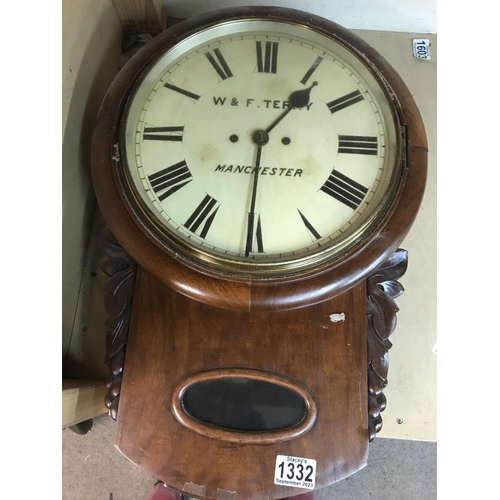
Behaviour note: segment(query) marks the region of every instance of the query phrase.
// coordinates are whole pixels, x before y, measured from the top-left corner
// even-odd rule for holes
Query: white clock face
[[[205,30],[183,41],[160,58],[142,80],[129,105],[125,130],[125,144],[128,174],[133,190],[148,214],[171,242],[177,242],[212,262],[232,262],[243,268],[259,265],[265,268],[301,266],[327,256],[338,255],[365,232],[386,203],[396,177],[397,139],[393,116],[385,95],[374,77],[352,53],[334,41],[316,32],[294,24],[255,20],[228,23]]]

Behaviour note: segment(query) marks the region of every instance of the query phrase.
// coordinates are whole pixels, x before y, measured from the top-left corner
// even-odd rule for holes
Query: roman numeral
[[[258,72],[263,73],[277,73],[278,42],[270,42],[268,41],[264,42],[264,47],[263,49],[262,42],[258,41],[256,42],[257,62],[257,68]]]
[[[317,68],[320,63],[322,62],[323,58],[320,56],[318,56],[314,63],[312,65],[309,69],[304,76],[301,81],[302,84],[306,84],[308,80]]]
[[[262,230],[260,215],[258,215],[257,224],[254,228],[254,219],[255,213],[249,213],[248,216],[249,218],[248,227],[247,248],[246,246],[245,256],[247,256],[252,252],[254,252],[254,240],[256,240],[258,253],[263,253],[264,251],[263,245]]]
[[[218,201],[207,194],[202,201],[184,224],[187,229],[194,233],[202,226],[199,236],[204,239],[208,232],[219,209],[220,205]]]
[[[198,95],[181,88],[165,82],[164,87],[195,100],[197,100],[201,97]]]
[[[345,95],[326,104],[327,105],[332,114],[341,110],[356,103],[364,100],[364,99],[359,90],[353,92]]]
[[[334,169],[328,179],[320,189],[327,194],[354,210],[358,208],[368,191],[368,189],[360,184]]]
[[[220,77],[224,80],[228,78],[233,76],[233,75],[221,53],[219,49],[217,48],[213,50],[213,55],[211,51],[204,53]]]
[[[339,135],[339,146],[338,153],[356,154],[371,155],[377,155],[377,137],[359,136],[345,136]]]
[[[157,194],[163,191],[163,193],[158,197],[159,201],[162,201],[186,185],[193,180],[192,176],[185,161],[184,160],[180,162],[164,169],[152,175],[148,176],[153,191]]]
[[[321,239],[321,236],[304,215],[297,209],[302,220],[304,224],[311,234],[317,239]]]
[[[182,137],[184,126],[177,127],[145,127],[143,136],[143,140],[173,141],[182,141]]]

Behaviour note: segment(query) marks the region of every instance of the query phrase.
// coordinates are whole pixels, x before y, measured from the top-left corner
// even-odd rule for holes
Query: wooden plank
[[[166,13],[163,7],[162,0],[113,0],[113,4],[124,29],[126,35],[137,35],[146,33],[156,35],[166,29],[167,20]]]
[[[106,391],[105,383],[100,381],[78,380],[64,379],[62,385],[62,429],[108,412],[104,402]]]
[[[392,347],[389,354],[388,386],[383,390],[387,400],[387,409],[382,413],[383,427],[378,437],[432,441],[437,440],[437,355],[432,350],[437,340],[437,231],[436,227],[437,197],[437,119],[436,115],[437,57],[437,35],[366,31],[355,32],[383,55],[408,85],[422,115],[429,145],[428,164],[428,175],[425,194],[418,217],[401,246],[409,252],[408,269],[404,277],[400,280],[406,291],[396,300],[400,308],[396,330],[391,337]],[[430,38],[432,60],[426,61],[412,57],[412,38]]]
[[[436,63],[437,41],[436,35],[415,34],[373,31],[355,32],[382,53],[408,84],[422,114],[429,142],[429,166],[427,187],[420,213],[411,231],[401,246],[409,251],[409,265],[408,270],[401,282],[407,291],[396,300],[400,308],[397,327],[391,339],[393,345],[389,354],[390,362],[387,387],[384,391],[388,401],[386,410],[382,413],[383,427],[378,437],[431,441],[436,441],[436,372],[437,356],[432,350],[436,342],[436,109]],[[99,235],[104,224],[98,208],[96,215],[85,267],[89,272],[84,273],[78,314],[75,325],[69,358],[75,363],[68,363],[68,376],[97,379],[105,376],[107,369],[103,362],[107,315],[104,306],[103,289],[105,278],[98,268],[103,257],[100,247]],[[433,59],[429,61],[418,60],[411,54],[411,41],[413,37],[430,38]],[[168,23],[175,22],[171,16]]]

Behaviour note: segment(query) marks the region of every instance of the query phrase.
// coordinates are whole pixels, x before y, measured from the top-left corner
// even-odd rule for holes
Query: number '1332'
[[[303,464],[295,464],[292,462],[285,464],[283,461],[278,467],[279,467],[281,473],[280,478],[284,478],[293,479],[300,481],[304,480],[305,481],[312,482],[312,475],[314,470],[311,465],[304,466]],[[287,466],[285,470],[285,465]]]

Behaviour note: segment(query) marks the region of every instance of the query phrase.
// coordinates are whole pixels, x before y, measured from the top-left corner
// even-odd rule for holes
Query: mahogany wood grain
[[[213,306],[241,311],[292,309],[312,305],[339,295],[354,285],[361,283],[397,249],[416,217],[424,192],[427,168],[427,143],[422,119],[409,90],[394,69],[374,50],[358,37],[334,23],[308,13],[272,7],[245,7],[213,12],[181,22],[158,36],[149,43],[127,63],[112,84],[101,108],[92,144],[92,170],[96,194],[102,211],[113,233],[136,262],[179,293]],[[229,16],[235,19],[258,17],[280,20],[291,19],[298,23],[311,26],[340,41],[367,63],[393,100],[394,108],[400,122],[401,132],[406,134],[406,151],[401,159],[406,165],[400,185],[391,208],[381,219],[375,230],[341,257],[316,267],[291,276],[263,278],[237,276],[216,271],[188,257],[169,245],[146,221],[132,200],[123,173],[122,159],[120,155],[120,122],[128,95],[146,68],[179,41],[200,29],[216,24]]]
[[[171,290],[150,273],[139,268],[137,278],[117,422],[115,444],[124,455],[144,470],[180,491],[204,498],[218,498],[220,491],[237,493],[237,498],[249,500],[282,498],[300,493],[301,489],[274,485],[274,470],[277,454],[317,459],[316,489],[346,477],[363,467],[367,460],[369,434],[368,429],[366,329],[366,290],[364,282],[336,298],[308,308],[285,312],[254,312],[224,311],[185,297]],[[197,372],[224,369],[257,369],[284,377],[303,385],[313,394],[317,405],[317,418],[311,430],[297,437],[276,443],[252,444],[234,443],[203,435],[181,424],[174,416],[172,401],[175,390],[182,381]],[[328,316],[342,312],[346,314],[346,321],[333,323]]]

